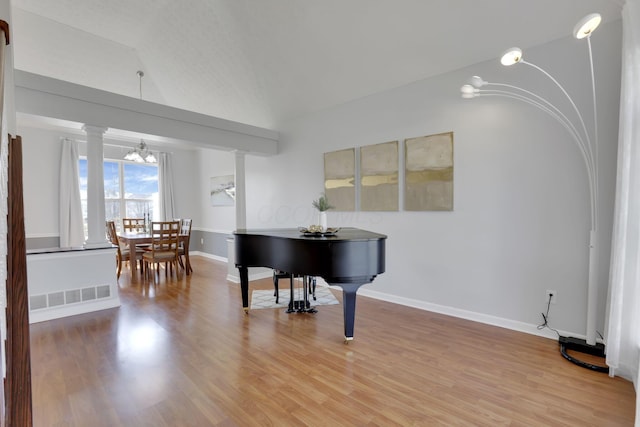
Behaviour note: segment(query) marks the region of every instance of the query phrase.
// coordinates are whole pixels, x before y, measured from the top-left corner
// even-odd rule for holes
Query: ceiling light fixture
[[[157,160],[153,153],[149,150],[144,140],[141,138],[139,145],[131,149],[124,157],[125,161],[126,160],[142,163],[142,162],[151,163],[156,163]],[[142,78],[144,75],[144,71],[136,71],[139,78],[139,92],[140,100],[142,100]]]
[[[461,87],[461,96],[466,99],[482,96],[499,96],[518,100],[538,108],[556,119],[569,133],[579,149],[586,168],[590,195],[591,225],[589,244],[586,341],[562,337],[560,339],[562,349],[563,339],[578,351],[594,354],[604,353],[604,346],[596,343],[596,327],[598,286],[597,285],[598,271],[597,267],[598,257],[597,253],[598,197],[598,127],[597,109],[592,51],[590,37],[601,21],[601,16],[595,12],[586,16],[575,25],[573,35],[579,39],[586,38],[589,54],[594,121],[592,135],[587,129],[581,113],[571,97],[560,83],[542,68],[523,59],[522,50],[516,47],[508,50],[501,56],[501,63],[506,66],[522,63],[538,70],[551,80],[560,90],[571,105],[571,110],[566,113],[546,99],[526,89],[511,84],[487,82],[477,76],[472,77],[468,83]],[[585,363],[568,357],[563,349],[563,356],[582,366],[601,371],[606,371]]]

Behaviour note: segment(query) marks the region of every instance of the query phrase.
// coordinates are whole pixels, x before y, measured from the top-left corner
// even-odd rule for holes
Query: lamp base
[[[572,337],[564,337],[560,336],[559,340],[560,350],[563,357],[573,363],[584,368],[604,373],[608,373],[610,369],[606,366],[596,365],[580,360],[566,352],[570,350],[602,358],[605,358],[605,348],[604,344],[598,343],[594,345],[587,344],[585,340]]]

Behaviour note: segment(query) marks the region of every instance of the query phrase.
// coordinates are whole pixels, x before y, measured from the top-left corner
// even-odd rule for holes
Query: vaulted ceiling
[[[194,0],[185,1],[164,0],[12,0],[13,15],[12,28],[15,68],[131,97],[140,97],[137,69],[145,72],[142,84],[142,99],[239,122],[274,129],[292,118],[499,56],[505,49],[515,45],[526,48],[570,35],[576,22],[589,12],[600,12],[605,22],[619,19],[623,0]]]

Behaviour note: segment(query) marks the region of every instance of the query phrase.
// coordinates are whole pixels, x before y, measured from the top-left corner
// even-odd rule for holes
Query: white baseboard
[[[542,337],[557,340],[559,335],[548,329],[539,330],[538,325],[526,323],[461,309],[393,295],[376,291],[369,290],[362,286],[358,291],[358,294],[364,296],[384,301],[433,312],[500,327]],[[571,336],[584,339],[585,336],[558,330],[558,333],[564,336]],[[339,287],[331,287],[339,289]]]
[[[204,252],[196,251],[190,251],[190,256],[195,256],[193,255],[200,256],[210,259],[222,262],[227,262],[227,258],[226,257],[222,257]]]
[[[260,267],[250,268],[249,281],[258,280],[267,278],[272,277],[273,270]],[[195,255],[200,256],[222,262],[227,263],[228,259],[227,258],[214,255],[202,252],[192,251],[189,256]],[[235,283],[240,283],[240,279],[238,274],[228,274],[225,280]]]
[[[249,274],[248,280],[250,281],[263,279],[267,278],[271,278],[273,275],[273,270],[268,270],[266,271],[260,271],[254,272]],[[229,281],[235,283],[240,283],[240,280],[239,275],[235,275],[229,274],[227,276],[227,281]]]
[[[80,314],[84,314],[101,310],[119,307],[121,305],[119,297],[114,298],[102,299],[94,301],[63,305],[58,307],[54,307],[31,311],[29,314],[29,323],[31,324]]]

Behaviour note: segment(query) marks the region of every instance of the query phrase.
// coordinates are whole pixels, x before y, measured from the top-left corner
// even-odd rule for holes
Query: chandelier
[[[147,145],[143,139],[141,139],[139,144],[130,150],[124,157],[125,161],[126,160],[142,163],[144,162],[149,163],[156,163],[157,161],[156,157],[149,149]],[[140,98],[142,101],[142,78],[144,75],[143,71],[136,71],[139,78],[139,88]]]
[[[156,163],[157,160],[153,153],[149,150],[144,140],[141,139],[140,144],[135,147],[128,152],[124,157],[125,161],[126,160],[142,163],[142,162],[151,163]]]

